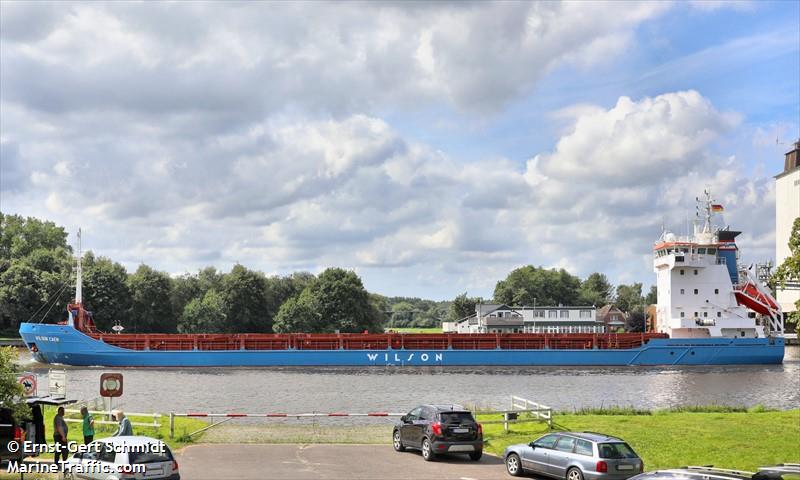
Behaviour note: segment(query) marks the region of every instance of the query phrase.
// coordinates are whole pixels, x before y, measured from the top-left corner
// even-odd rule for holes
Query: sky
[[[369,290],[387,295],[450,299],[463,292],[490,299],[496,282],[522,264],[565,269],[582,277],[598,270],[615,283],[653,283],[652,246],[665,226],[681,234],[695,209],[694,200],[707,187],[725,208],[724,223],[744,232],[738,239],[744,262],[775,258],[775,181],[791,143],[800,137],[800,1],[759,2],[342,2],[168,2],[0,2],[0,212],[49,219],[68,229],[73,245],[78,227],[83,230],[83,248],[118,261],[132,272],[141,262],[177,276],[210,265],[227,272],[236,262],[272,275],[339,267],[356,270]]]

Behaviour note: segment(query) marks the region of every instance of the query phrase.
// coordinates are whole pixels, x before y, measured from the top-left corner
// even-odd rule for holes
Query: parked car
[[[156,480],[180,480],[179,466],[168,446],[160,440],[144,436],[121,436],[101,439],[89,445],[89,451],[76,453],[66,461],[64,480],[71,480],[87,478],[95,480],[139,479]]]
[[[448,453],[467,453],[471,459],[477,461],[482,457],[483,449],[483,434],[481,425],[476,422],[471,412],[458,405],[421,405],[402,417],[393,430],[393,446],[396,451],[401,452],[408,448],[419,449],[422,453],[423,459],[427,461],[434,460],[437,455]]]
[[[511,445],[505,449],[504,458],[508,473],[513,476],[520,476],[528,472],[568,480],[624,480],[643,472],[643,462],[630,446],[621,439],[594,432],[560,432],[545,435],[530,443]]]
[[[756,472],[717,468],[710,466],[692,466],[670,469],[657,470],[640,474],[630,480],[707,480],[712,477],[717,480],[800,480],[800,464],[781,464],[772,466],[762,467]]]

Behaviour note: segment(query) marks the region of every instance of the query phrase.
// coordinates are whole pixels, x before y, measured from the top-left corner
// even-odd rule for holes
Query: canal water
[[[293,367],[273,368],[136,368],[122,369],[67,367],[67,393],[70,398],[88,399],[99,396],[99,375],[104,372],[118,371],[124,374],[124,395],[119,401],[128,411],[161,412],[184,412],[189,411],[265,413],[405,411],[420,403],[457,403],[489,407],[508,408],[511,394],[525,397],[560,410],[605,406],[631,406],[639,408],[663,408],[685,405],[762,405],[778,409],[800,408],[800,347],[787,347],[784,364],[771,366],[620,367],[457,367],[429,367],[423,368],[389,367],[354,368],[350,367],[324,368]],[[49,366],[35,363],[25,350],[20,355],[24,369],[40,373],[40,391],[47,389],[46,374]]]

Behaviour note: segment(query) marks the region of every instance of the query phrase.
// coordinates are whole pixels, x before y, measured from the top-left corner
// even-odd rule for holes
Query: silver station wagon
[[[643,472],[643,462],[628,444],[618,438],[592,432],[559,432],[545,435],[528,444],[518,444],[507,447],[503,455],[508,473],[513,476],[520,476],[526,473],[531,473],[569,480],[625,480]]]

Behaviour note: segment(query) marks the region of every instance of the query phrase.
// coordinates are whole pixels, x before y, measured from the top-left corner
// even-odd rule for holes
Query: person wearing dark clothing
[[[63,407],[59,407],[53,423],[54,429],[55,457],[54,462],[59,465],[59,457],[61,456],[63,462],[66,462],[68,454],[68,445],[67,441],[68,431],[68,427],[64,419],[64,415],[65,411]]]

